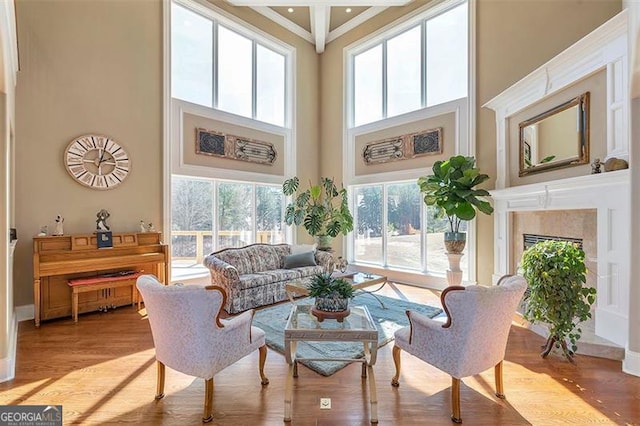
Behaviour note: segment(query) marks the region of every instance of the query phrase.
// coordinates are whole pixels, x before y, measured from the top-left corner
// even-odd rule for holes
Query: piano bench
[[[68,284],[72,290],[72,314],[74,323],[78,323],[78,310],[79,294],[82,293],[107,289],[131,286],[132,306],[137,305],[138,311],[140,308],[140,298],[136,286],[137,279],[143,272],[136,272],[124,275],[102,276],[101,275],[68,280]]]

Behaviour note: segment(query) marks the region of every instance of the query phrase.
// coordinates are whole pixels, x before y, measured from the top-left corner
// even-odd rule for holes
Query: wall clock
[[[81,184],[94,189],[105,190],[111,189],[121,184],[128,175],[131,167],[129,156],[123,147],[110,138],[100,135],[90,134],[75,138],[67,147],[64,154],[64,160],[66,168],[72,177]]]

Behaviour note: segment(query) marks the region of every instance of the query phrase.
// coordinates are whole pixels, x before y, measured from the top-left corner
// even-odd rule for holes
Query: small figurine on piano
[[[64,235],[63,228],[64,218],[60,215],[58,215],[55,221],[55,225],[53,235],[56,236],[60,236]]]
[[[105,209],[101,209],[97,214],[96,226],[96,230],[99,231],[109,231],[110,229],[106,222],[110,215],[108,211]]]

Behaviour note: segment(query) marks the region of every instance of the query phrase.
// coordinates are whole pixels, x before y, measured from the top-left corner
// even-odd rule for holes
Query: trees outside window
[[[193,259],[199,262],[201,257],[213,251],[228,247],[239,247],[256,242],[271,243],[281,243],[285,241],[283,226],[283,218],[284,198],[278,185],[261,185],[245,182],[216,181],[212,179],[199,179],[173,176],[172,181],[172,257]]]
[[[424,206],[418,185],[415,180],[408,181],[356,186],[352,188],[355,207],[354,228],[357,232],[352,233],[355,262],[385,268],[389,267],[443,275],[448,267],[448,263],[444,249],[444,233],[449,227],[448,220],[437,217],[436,208]],[[468,261],[465,255],[460,263],[466,280],[468,276]]]

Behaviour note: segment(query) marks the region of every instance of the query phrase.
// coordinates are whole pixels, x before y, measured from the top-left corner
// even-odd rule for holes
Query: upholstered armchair
[[[395,332],[395,344],[393,350],[393,355],[396,371],[391,383],[395,387],[399,386],[399,379],[401,359],[400,355],[402,349],[452,376],[452,422],[461,423],[460,402],[460,380],[465,377],[478,374],[492,367],[495,369],[496,396],[504,399],[502,375],[502,367],[509,332],[513,316],[527,286],[526,282],[522,276],[506,276],[501,278],[497,286],[486,287],[474,285],[465,287],[459,286],[449,287],[442,292],[441,297],[442,306],[447,316],[444,322],[431,319],[416,312],[406,311],[411,324]]]
[[[157,386],[156,399],[164,398],[165,366],[186,374],[205,379],[205,397],[203,422],[212,421],[213,385],[214,375],[257,349],[259,350],[259,370],[262,386],[270,383],[264,373],[264,366],[267,352],[264,331],[251,325],[254,311],[247,311],[229,320],[221,319],[220,315],[226,296],[222,288],[214,286],[165,286],[152,275],[143,275],[137,279],[137,287],[143,298],[151,329],[156,352],[157,370]]]

